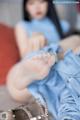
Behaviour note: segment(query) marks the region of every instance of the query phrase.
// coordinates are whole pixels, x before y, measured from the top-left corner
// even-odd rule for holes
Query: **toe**
[[[55,60],[55,55],[51,55],[48,60],[49,67],[50,66],[51,66],[55,64],[56,58]]]

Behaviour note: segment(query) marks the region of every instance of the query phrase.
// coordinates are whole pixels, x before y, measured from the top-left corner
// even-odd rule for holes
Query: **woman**
[[[60,39],[64,38],[64,35],[68,32],[70,28],[69,24],[65,21],[59,21],[59,19],[56,13],[55,7],[53,3],[52,4],[52,0],[38,0],[40,1],[34,0],[24,0],[23,3],[23,17],[24,19],[16,25],[16,32],[17,42],[20,52],[21,57],[25,56],[28,53],[26,52],[30,52],[30,49],[33,49],[33,51],[37,50],[44,47],[46,43],[50,44],[51,43],[57,43]],[[42,37],[45,37],[46,40],[45,41],[43,40],[44,38]]]
[[[20,22],[16,28],[17,41],[20,52],[22,59],[19,63],[12,68],[8,75],[8,80],[7,85],[10,93],[12,97],[16,100],[24,102],[28,100],[32,95],[37,98],[41,99],[42,104],[43,104],[43,100],[41,96],[42,95],[46,97],[47,102],[48,106],[49,112],[51,112],[55,119],[55,120],[59,119],[61,120],[68,119],[67,116],[67,115],[69,113],[65,112],[63,117],[63,112],[61,108],[65,104],[60,104],[60,102],[58,96],[56,96],[56,89],[52,89],[53,88],[55,88],[55,86],[51,86],[54,81],[59,79],[61,82],[58,81],[57,91],[60,95],[61,100],[63,95],[63,90],[65,91],[67,90],[67,95],[70,96],[72,100],[74,107],[74,108],[70,111],[74,113],[75,110],[75,106],[76,106],[72,96],[68,94],[70,93],[69,92],[66,87],[63,81],[63,77],[61,73],[57,69],[57,73],[55,68],[54,70],[54,65],[56,69],[57,68],[55,64],[56,60],[57,51],[59,47],[60,46],[63,50],[63,52],[58,53],[59,59],[62,59],[64,56],[65,51],[70,48],[72,48],[75,54],[76,52],[77,54],[77,50],[74,50],[80,45],[80,41],[78,37],[77,38],[75,42],[75,38],[77,37],[73,37],[70,41],[70,39],[59,42],[56,45],[55,42],[60,41],[57,38],[54,43],[54,41],[53,37],[56,36],[56,32],[53,36],[53,32],[55,28],[53,23],[50,21],[52,20],[48,13],[48,9],[49,5],[53,5],[52,2],[53,1],[41,0],[29,0],[25,2],[25,10],[26,8],[28,10],[28,14],[26,10],[26,15],[30,14],[30,18],[31,20],[30,22],[26,22],[26,26],[27,26],[25,29],[25,25],[24,22]],[[44,20],[47,24],[49,28],[50,26],[50,34],[46,35],[47,30],[48,30],[46,26],[44,24]],[[69,119],[78,118],[79,118],[79,114],[78,113],[77,117],[74,115],[78,112],[75,112],[75,113],[72,118],[71,113]],[[30,28],[30,32],[29,30],[28,32],[33,36],[29,37],[28,38],[28,33],[25,32],[26,29],[27,29]],[[34,33],[34,35],[32,35],[32,32],[37,32],[33,30],[37,30],[38,32],[39,33]],[[49,88],[49,89],[45,87],[49,82]],[[43,25],[42,27],[38,26],[38,28],[35,27],[38,25]],[[59,62],[58,62],[57,66],[63,63]],[[49,50],[52,50],[52,54],[50,54]],[[49,16],[47,17],[49,18],[44,18],[45,15]],[[67,97],[66,101],[70,100],[69,99],[69,97]],[[46,27],[45,31],[43,31],[43,27],[44,28]],[[54,102],[49,100],[53,99],[52,100],[54,99]],[[35,17],[38,20],[34,20]],[[40,34],[41,31],[44,34]],[[47,44],[47,46],[45,49],[45,45]],[[38,94],[39,91],[42,94]],[[64,60],[61,62],[65,63]],[[58,110],[59,106],[61,106],[60,109],[59,108]],[[53,79],[53,82],[50,80]],[[50,87],[51,87],[52,90],[50,90]],[[53,39],[53,41],[52,42],[51,39]],[[46,81],[49,80],[49,81],[50,82]],[[68,109],[67,106],[66,109]],[[51,9],[53,8],[52,6]],[[54,44],[51,43],[53,42]],[[61,92],[62,94],[59,93]],[[38,9],[39,7],[39,11]],[[32,9],[32,13],[31,11]],[[24,39],[24,43],[23,41]],[[38,50],[38,54],[37,52]],[[57,79],[56,77],[57,75]]]

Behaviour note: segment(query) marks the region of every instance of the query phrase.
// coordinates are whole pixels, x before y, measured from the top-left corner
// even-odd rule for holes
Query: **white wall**
[[[71,25],[71,26],[75,27],[77,14],[76,5],[77,4],[57,4],[57,7],[58,13],[61,19],[65,19],[68,20]]]
[[[21,2],[19,1],[20,2],[16,1],[17,2],[13,1],[12,3],[12,0],[2,0],[4,1],[0,1],[0,22],[7,23],[5,24],[13,25],[17,23],[17,21],[19,21],[22,17],[22,11]],[[7,3],[7,1],[8,1],[8,2]],[[10,1],[10,2],[9,3],[9,1]]]

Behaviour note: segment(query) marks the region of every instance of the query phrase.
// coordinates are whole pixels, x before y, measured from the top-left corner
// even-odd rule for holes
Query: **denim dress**
[[[44,105],[45,102],[43,98],[46,100],[49,112],[52,114],[53,118],[52,120],[80,120],[80,57],[79,55],[75,55],[72,51],[73,50],[68,50],[65,54],[64,59],[57,62],[56,64],[52,66],[50,71],[48,75],[42,80],[36,81],[36,80],[27,87],[28,89],[31,93],[36,99],[40,99],[41,103]],[[36,55],[42,54],[42,52],[48,52],[57,53],[60,49],[56,43],[56,45],[52,44],[48,46],[37,52],[34,52],[26,56],[26,58],[30,58]]]

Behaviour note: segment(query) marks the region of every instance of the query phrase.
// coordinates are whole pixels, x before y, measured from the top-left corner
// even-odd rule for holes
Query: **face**
[[[29,12],[31,19],[39,19],[37,20],[44,18],[46,16],[48,9],[48,2],[45,0],[28,0],[28,2],[26,4],[26,10]]]

